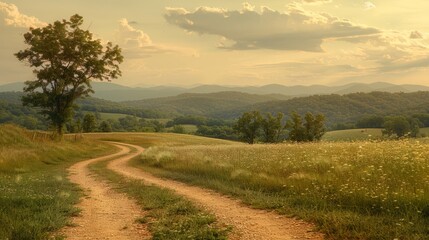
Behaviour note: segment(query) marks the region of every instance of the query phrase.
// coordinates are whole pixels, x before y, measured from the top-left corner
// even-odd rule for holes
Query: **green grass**
[[[76,214],[79,210],[74,207],[80,197],[80,190],[66,179],[66,168],[78,160],[90,158],[110,151],[107,145],[89,141],[82,140],[75,142],[65,140],[61,143],[48,140],[32,139],[33,134],[21,128],[10,125],[0,125],[0,239],[46,239],[55,231],[68,224],[68,218]]]
[[[111,119],[115,120],[119,120],[120,118],[124,118],[131,115],[126,114],[116,113],[112,113],[98,112],[101,119],[101,121]],[[90,111],[83,111],[84,114],[91,113],[89,114],[94,114],[94,112]]]
[[[188,124],[184,124],[186,125],[182,125],[185,131],[185,133],[195,133],[197,131],[198,127],[196,125]]]
[[[145,118],[145,120],[150,121],[154,120],[157,121],[158,121],[163,124],[167,124],[168,122],[172,120],[173,119],[163,118],[152,118],[154,119],[149,118]]]
[[[115,120],[119,120],[120,118],[124,118],[130,115],[125,114],[115,113],[107,113],[101,112],[100,115],[101,119],[104,120],[111,119]]]
[[[322,141],[358,141],[375,140],[379,140],[383,139],[382,133],[382,129],[366,128],[368,129],[354,129],[342,130],[332,131],[328,132],[323,136]],[[419,134],[421,136],[425,136],[423,137],[429,136],[429,128],[421,128]]]
[[[427,137],[429,136],[429,128],[421,128],[419,132],[419,134],[424,136]]]
[[[347,129],[349,130],[344,130],[332,131],[328,132],[323,136],[322,141],[353,141],[372,140],[381,139],[382,137],[382,133],[381,129]]]
[[[199,128],[195,125],[191,124],[180,124],[179,126],[183,127],[185,135],[186,134],[194,134],[198,129]],[[168,132],[173,132],[174,128],[175,127],[172,127],[164,129]]]
[[[195,206],[194,204],[170,190],[161,188],[154,186],[145,185],[142,181],[130,180],[125,178],[110,170],[106,169],[107,162],[105,161],[90,165],[90,169],[99,175],[113,183],[116,189],[127,194],[137,200],[138,204],[142,206],[147,214],[143,217],[136,220],[141,223],[149,224],[149,229],[152,234],[153,239],[163,239],[167,240],[172,239],[199,239],[203,240],[218,239],[226,239],[229,231],[229,227],[217,225],[215,217],[211,214]]]
[[[358,142],[330,142],[299,144],[264,145],[195,146],[173,147],[155,147],[147,149],[140,160],[136,160],[131,163],[159,176],[170,178],[213,189],[240,199],[256,208],[275,210],[280,213],[299,217],[315,223],[321,231],[325,233],[328,239],[429,239],[429,156],[429,139],[419,141],[415,140],[387,141],[381,142],[372,141]]]

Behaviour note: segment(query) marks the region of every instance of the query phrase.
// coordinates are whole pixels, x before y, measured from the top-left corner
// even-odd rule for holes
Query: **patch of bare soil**
[[[127,165],[129,158],[124,157],[110,161],[107,167],[112,170],[131,178],[142,180],[147,183],[156,185],[174,190],[176,192],[197,203],[214,214],[220,223],[234,226],[230,239],[262,240],[275,239],[280,239],[284,240],[293,239],[323,239],[323,234],[313,231],[314,226],[303,221],[279,215],[275,213],[262,210],[257,210],[244,205],[238,200],[232,199],[215,192],[175,181],[163,179],[154,176],[139,169]],[[124,146],[131,147],[137,149],[136,155],[141,154],[144,149],[138,146],[119,143],[114,143]]]
[[[134,154],[129,155],[130,149],[125,146],[117,146],[121,149],[118,153],[77,163],[69,168],[71,182],[75,183],[85,190],[85,196],[77,207],[82,210],[81,214],[72,220],[74,226],[64,228],[60,233],[70,239],[109,239],[116,240],[149,239],[150,235],[145,226],[134,221],[144,215],[139,206],[125,195],[118,193],[111,188],[107,183],[93,177],[87,165],[95,162],[105,160],[116,157],[123,161],[132,158]]]

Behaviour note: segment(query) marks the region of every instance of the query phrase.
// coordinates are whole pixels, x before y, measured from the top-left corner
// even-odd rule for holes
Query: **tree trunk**
[[[61,141],[62,141],[63,137],[63,125],[65,124],[58,124],[57,127],[57,136],[58,134],[57,139]]]

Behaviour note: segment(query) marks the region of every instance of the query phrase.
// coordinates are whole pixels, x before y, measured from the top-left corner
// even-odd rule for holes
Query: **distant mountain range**
[[[167,97],[172,97],[187,93],[200,93],[233,92],[238,92],[263,95],[273,94],[277,94],[277,99],[281,95],[291,97],[332,94],[345,94],[361,92],[366,93],[376,91],[395,93],[396,92],[402,92],[406,93],[420,91],[429,91],[429,87],[420,85],[397,85],[383,82],[379,82],[367,84],[359,83],[355,83],[339,86],[330,86],[318,85],[304,86],[300,85],[294,86],[288,86],[273,84],[262,86],[232,86],[210,85],[203,85],[191,88],[164,86],[141,88],[143,87],[129,87],[113,83],[103,82],[93,82],[93,88],[95,91],[94,97],[118,102],[123,101],[129,101]],[[10,84],[0,85],[0,92],[17,91],[22,91],[24,83],[12,83]]]

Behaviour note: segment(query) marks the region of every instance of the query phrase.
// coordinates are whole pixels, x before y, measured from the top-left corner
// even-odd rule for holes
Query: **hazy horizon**
[[[123,76],[111,83],[134,87],[168,86],[189,87],[200,85],[245,86],[259,86],[274,84],[289,86],[302,85],[307,86],[316,85],[337,86],[356,83],[386,82],[396,84],[414,84],[427,86],[426,78],[429,74],[429,27],[425,21],[426,10],[429,6],[429,1],[415,0],[411,3],[397,0],[381,0],[363,1],[347,0],[247,1],[232,2],[225,0],[214,1],[200,0],[174,1],[161,0],[154,2],[131,0],[126,4],[111,0],[102,3],[85,1],[38,3],[26,0],[0,1],[0,30],[2,37],[0,48],[0,70],[2,74],[0,85],[34,79],[30,69],[14,57],[14,53],[25,47],[22,35],[31,27],[41,27],[56,20],[67,19],[75,13],[82,15],[85,21],[84,25],[98,38],[120,44],[126,60],[122,66]]]

